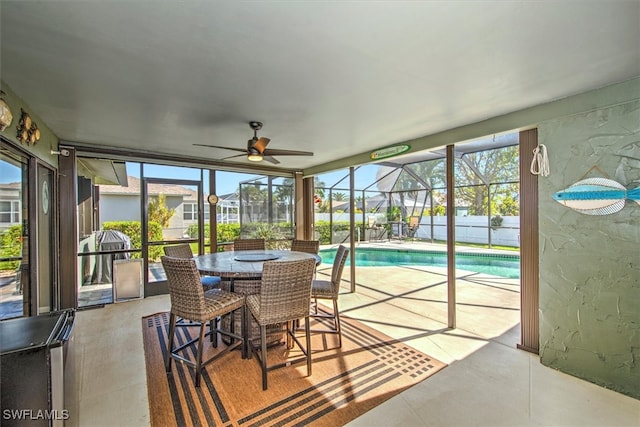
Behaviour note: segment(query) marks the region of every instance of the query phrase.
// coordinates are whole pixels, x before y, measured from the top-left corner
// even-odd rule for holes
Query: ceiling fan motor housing
[[[260,152],[254,145],[258,140],[259,139],[255,137],[247,141],[247,151],[251,154],[260,154]]]

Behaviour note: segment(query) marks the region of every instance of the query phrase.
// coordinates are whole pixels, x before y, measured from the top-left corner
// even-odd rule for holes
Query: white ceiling
[[[640,75],[640,1],[201,1],[1,1],[1,77],[62,140],[218,160],[235,152],[192,146],[196,143],[246,148],[246,142],[253,134],[247,123],[254,119],[265,123],[258,135],[272,138],[269,148],[314,151],[314,157],[279,157],[281,168],[302,169],[544,103]]]

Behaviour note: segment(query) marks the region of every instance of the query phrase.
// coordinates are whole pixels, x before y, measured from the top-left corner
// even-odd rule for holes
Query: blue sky
[[[179,167],[152,165],[147,164],[145,167],[145,176],[151,177],[175,179],[200,180],[200,175],[199,170]],[[259,175],[217,171],[217,194],[227,194],[235,191],[238,187],[239,182],[258,177]],[[363,188],[375,181],[376,174],[378,167],[374,165],[367,165],[360,168],[356,171],[356,188]],[[0,183],[20,182],[21,178],[21,169],[4,161],[0,161]],[[342,178],[346,176],[346,178],[340,182],[339,188],[348,188],[349,182],[348,173],[348,169],[344,170],[320,175],[318,178],[328,186],[332,186]],[[139,177],[140,171],[138,163],[131,163],[127,162],[127,174],[135,177]],[[205,194],[208,193],[208,180],[205,179]]]
[[[4,161],[0,161],[0,183],[6,183],[19,182],[21,179],[21,172],[20,168],[12,165]]]
[[[145,167],[145,176],[150,177],[194,180],[198,181],[200,177],[199,169],[193,169],[178,167],[155,165],[147,165]],[[259,177],[261,175],[218,171],[216,177],[217,194],[221,195],[234,192],[238,187],[240,182]],[[375,165],[368,165],[362,167],[356,171],[356,188],[363,188],[375,181],[376,173],[379,167]],[[320,175],[318,178],[328,186],[334,185],[344,177],[347,177],[339,183],[339,188],[343,189],[349,187],[348,169],[344,170]],[[127,163],[127,171],[128,175],[139,177],[139,163]],[[209,193],[208,186],[208,179],[205,179],[205,194]]]

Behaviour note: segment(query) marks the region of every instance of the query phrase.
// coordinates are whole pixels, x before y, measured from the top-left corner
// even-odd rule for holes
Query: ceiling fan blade
[[[245,157],[247,155],[245,154],[240,154],[236,155],[225,157],[217,160],[222,161],[227,160],[229,159],[241,157]]]
[[[301,151],[292,150],[274,149],[268,149],[263,152],[264,157],[265,156],[279,156],[286,155],[309,156],[313,156],[314,154],[313,152]]]
[[[280,162],[275,158],[271,156],[263,156],[263,160],[267,161],[273,164],[280,164]]]
[[[270,141],[270,138],[260,137],[258,140],[253,143],[253,148],[257,149],[259,152],[264,154],[266,147]]]
[[[246,150],[244,149],[235,148],[231,147],[227,147],[211,145],[203,144],[193,144],[191,145],[198,146],[207,147],[212,148],[225,149],[243,153],[246,153]]]

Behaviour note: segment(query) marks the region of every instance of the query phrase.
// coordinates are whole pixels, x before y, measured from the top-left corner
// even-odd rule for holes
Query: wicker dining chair
[[[171,372],[171,360],[176,359],[195,369],[195,386],[200,387],[201,372],[205,365],[219,358],[223,355],[236,348],[241,347],[242,358],[246,358],[246,347],[244,337],[235,333],[219,329],[215,320],[221,316],[241,309],[241,317],[244,327],[247,321],[247,315],[244,295],[217,289],[213,289],[205,292],[200,282],[200,277],[194,259],[188,259],[163,256],[161,260],[167,276],[171,304],[167,350],[165,366],[167,372]],[[199,336],[179,346],[174,348],[174,340],[177,317],[199,323],[200,327]],[[233,339],[229,346],[218,352],[204,362],[202,359],[205,336],[218,333],[228,336]],[[187,357],[191,353],[190,346],[197,342],[197,350],[194,361]],[[210,327],[209,332],[204,333],[208,323]],[[246,331],[246,326],[241,329]]]
[[[264,263],[262,277],[260,293],[246,296],[248,310],[251,314],[260,328],[260,347],[252,340],[247,340],[248,354],[249,359],[254,353],[261,366],[263,391],[267,389],[267,372],[307,360],[307,376],[311,375],[311,347],[309,322],[311,286],[315,263],[315,259],[309,258],[295,261],[270,261]],[[297,344],[304,356],[269,366],[267,362],[267,325],[284,324],[289,338]],[[305,330],[306,346],[302,345],[295,333],[294,320],[305,318]]]
[[[305,240],[293,239],[291,245],[291,250],[294,251],[304,252],[318,255],[320,243],[319,240]]]
[[[291,251],[296,251],[314,254],[314,255],[318,255],[319,251],[320,244],[319,240],[309,240],[293,239],[291,243]],[[299,326],[299,321],[300,320],[296,321],[296,326]],[[316,262],[316,268],[319,263],[319,259]],[[314,280],[316,274],[314,270]]]
[[[257,239],[238,239],[234,240],[234,251],[257,250],[265,250],[265,239],[259,238]]]
[[[310,332],[316,332],[338,334],[338,339],[339,347],[342,347],[342,342],[340,320],[338,306],[338,300],[342,273],[350,250],[341,244],[336,252],[332,269],[331,280],[313,280],[311,295],[315,302],[314,312],[309,315],[314,318],[320,318],[331,319],[333,324],[324,329],[314,329]],[[333,311],[330,313],[323,313],[319,311],[317,302],[319,299],[332,300],[333,304]]]
[[[186,243],[163,247],[166,256],[187,259],[192,259],[194,256],[190,245]],[[203,286],[207,289],[219,288],[221,283],[221,278],[218,276],[211,276],[201,275],[201,282]]]

